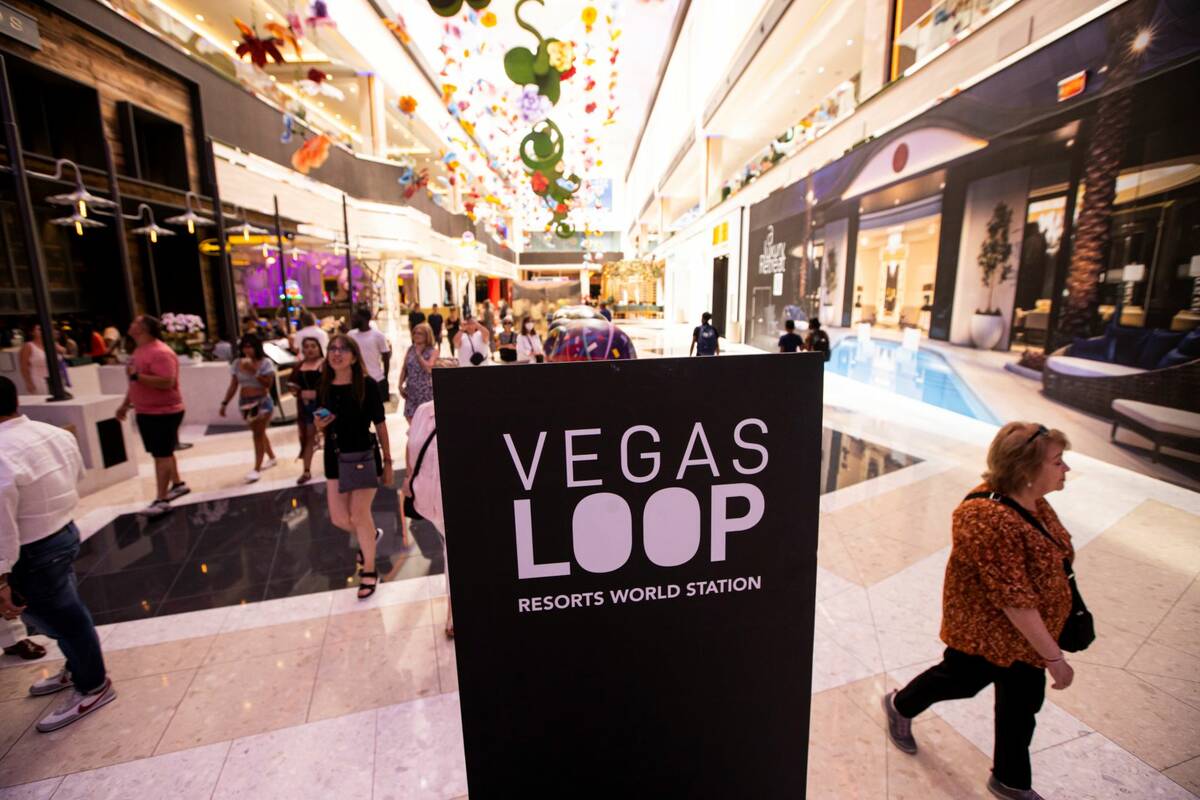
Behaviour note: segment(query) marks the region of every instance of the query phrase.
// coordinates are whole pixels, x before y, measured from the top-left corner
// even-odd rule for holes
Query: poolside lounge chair
[[[1118,428],[1123,426],[1150,439],[1154,444],[1152,461],[1157,462],[1161,446],[1166,446],[1190,452],[1200,452],[1200,413],[1143,402],[1123,399],[1112,400],[1111,408],[1113,419],[1111,437],[1114,441]]]

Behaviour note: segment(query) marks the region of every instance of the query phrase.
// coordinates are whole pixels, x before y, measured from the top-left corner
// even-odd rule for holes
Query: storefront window
[[[937,264],[940,227],[940,197],[879,213],[864,215],[861,222],[854,275],[855,293],[852,321],[894,328],[916,327],[927,333],[929,329]]]
[[[890,76],[892,80],[910,74],[951,46],[992,17],[1013,4],[1014,0],[895,0],[894,13],[895,27]]]
[[[1017,281],[1011,341],[1018,347],[1022,345],[1041,346],[1046,340],[1053,297],[1056,261],[1061,245],[1067,199],[1065,193],[1030,201],[1027,210]]]

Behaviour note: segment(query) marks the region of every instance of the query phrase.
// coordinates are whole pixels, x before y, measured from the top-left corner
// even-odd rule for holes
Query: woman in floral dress
[[[433,399],[432,388],[432,371],[437,361],[438,355],[431,327],[426,323],[420,323],[411,330],[413,343],[406,353],[401,372],[399,384],[401,397],[405,399],[404,416],[410,423],[416,410],[420,405]]]

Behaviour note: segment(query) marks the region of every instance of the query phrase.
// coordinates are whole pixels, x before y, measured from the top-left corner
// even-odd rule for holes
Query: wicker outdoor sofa
[[[1067,356],[1068,347],[1054,352],[1047,360],[1043,373],[1043,392],[1047,397],[1106,419],[1113,419],[1112,402],[1121,398],[1191,411],[1200,411],[1200,359],[1161,369],[1123,370],[1126,374],[1078,374],[1066,360],[1073,362],[1082,361]]]

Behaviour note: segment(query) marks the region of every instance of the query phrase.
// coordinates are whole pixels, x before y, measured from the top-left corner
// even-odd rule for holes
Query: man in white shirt
[[[391,348],[386,336],[376,328],[371,327],[371,313],[365,308],[358,308],[352,316],[352,329],[348,334],[358,345],[365,370],[369,376],[378,383],[384,405],[389,401],[388,374],[390,368]]]
[[[300,355],[303,343],[306,338],[316,338],[320,344],[323,355],[327,349],[329,340],[329,334],[319,326],[314,315],[308,311],[303,311],[299,316],[300,327],[292,337],[291,348],[293,352]]]
[[[73,434],[51,425],[31,420],[18,413],[16,385],[0,375],[0,615],[11,621],[19,616],[56,641],[67,662],[63,670],[32,685],[29,692],[36,697],[70,689],[65,701],[35,724],[39,733],[57,730],[111,702],[117,695],[106,672],[100,644],[90,613],[78,595],[73,568],[80,546],[79,532],[72,519],[79,498],[75,486],[85,473],[79,448]]]

